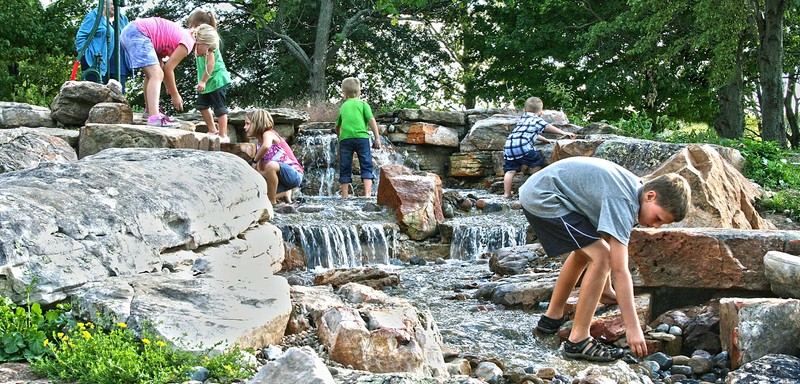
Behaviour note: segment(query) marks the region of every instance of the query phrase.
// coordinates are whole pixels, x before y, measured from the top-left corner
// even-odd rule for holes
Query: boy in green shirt
[[[381,149],[380,137],[377,123],[368,104],[360,99],[360,81],[352,76],[343,80],[342,87],[345,100],[340,108],[335,128],[339,138],[339,153],[341,197],[349,197],[349,186],[352,180],[352,165],[354,152],[358,155],[365,196],[372,196],[372,182],[374,178],[372,160],[370,148],[370,137],[367,126],[374,132],[373,149]]]

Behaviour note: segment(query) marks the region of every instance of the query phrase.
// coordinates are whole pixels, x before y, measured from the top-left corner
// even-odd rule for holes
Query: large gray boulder
[[[335,384],[334,379],[322,360],[310,347],[306,346],[301,348],[296,347],[288,349],[283,355],[274,361],[270,362],[260,369],[258,373],[247,383],[249,384],[296,383],[315,384]]]
[[[35,168],[0,175],[0,200],[8,202],[0,207],[0,294],[19,302],[24,299],[26,287],[32,286],[31,300],[49,303],[67,298],[66,290],[113,276],[126,276],[162,270],[162,255],[179,250],[192,250],[233,239],[263,217],[270,218],[273,212],[266,196],[265,179],[235,155],[225,153],[188,150],[147,149],[111,149],[79,161],[64,164],[48,163]]]
[[[19,128],[15,129],[0,130],[0,173],[8,172],[36,167],[41,163],[65,163],[77,160],[77,156],[73,148],[65,141],[57,137],[43,134],[28,128]]]

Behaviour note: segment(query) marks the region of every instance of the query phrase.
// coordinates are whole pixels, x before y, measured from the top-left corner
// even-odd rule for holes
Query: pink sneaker
[[[176,122],[167,116],[162,114],[158,114],[160,115],[156,115],[148,117],[147,124],[149,126],[160,127],[177,128],[180,124]]]

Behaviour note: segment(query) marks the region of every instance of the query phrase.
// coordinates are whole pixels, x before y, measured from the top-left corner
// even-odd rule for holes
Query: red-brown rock
[[[377,204],[386,205],[394,209],[400,227],[409,237],[415,240],[423,240],[436,234],[438,230],[438,225],[444,221],[444,217],[442,209],[442,183],[438,175],[431,173],[425,173],[421,175],[416,175],[409,169],[399,164],[393,164],[381,167],[380,182],[378,189]]]

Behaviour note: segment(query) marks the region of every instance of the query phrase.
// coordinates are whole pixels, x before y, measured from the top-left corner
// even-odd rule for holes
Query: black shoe
[[[559,319],[553,319],[546,316],[542,315],[539,320],[536,329],[539,332],[545,334],[555,334],[562,325],[569,320],[567,316],[565,316]]]

